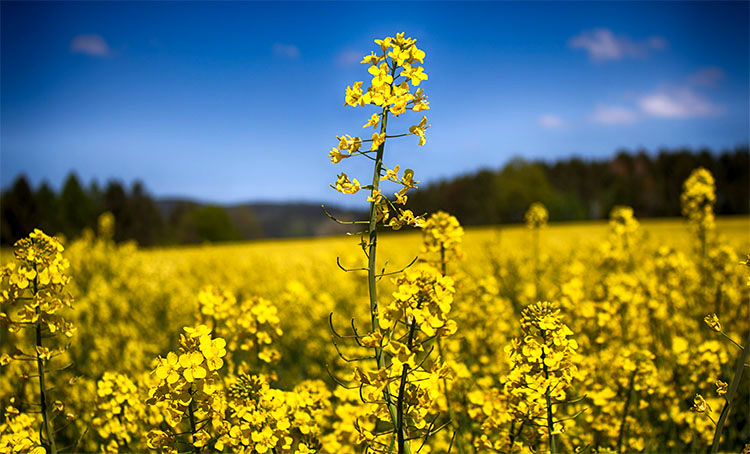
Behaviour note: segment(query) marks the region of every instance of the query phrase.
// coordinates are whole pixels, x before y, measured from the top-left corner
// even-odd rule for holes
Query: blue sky
[[[327,187],[341,170],[367,180],[369,161],[332,165],[326,156],[340,134],[365,134],[361,127],[373,110],[342,106],[345,86],[369,77],[360,57],[375,49],[372,40],[404,31],[426,52],[424,88],[431,104],[427,145],[417,148],[415,136],[388,143],[386,162],[412,168],[423,183],[487,167],[497,168],[514,156],[552,160],[576,155],[590,158],[611,156],[618,148],[708,146],[716,149],[749,143],[748,3],[561,3],[143,3],[2,3],[0,7],[0,182],[4,188],[21,172],[35,184],[45,180],[58,187],[72,169],[85,181],[115,178],[128,182],[140,178],[155,196],[185,196],[220,202],[255,200],[302,200],[314,202],[365,203]],[[389,132],[405,131],[422,117],[414,112],[389,123]]]

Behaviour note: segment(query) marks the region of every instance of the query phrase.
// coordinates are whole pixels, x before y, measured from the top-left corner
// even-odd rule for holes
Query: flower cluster
[[[209,286],[200,291],[198,298],[201,315],[201,321],[210,325],[216,335],[227,340],[229,353],[227,358],[236,368],[244,359],[258,366],[258,360],[269,364],[277,363],[281,355],[272,343],[282,335],[277,307],[269,301],[260,297],[248,298],[238,305],[236,298],[230,293],[213,286]]]
[[[547,208],[540,202],[533,202],[530,206],[523,217],[528,228],[533,229],[538,229],[546,226],[548,222],[549,216]]]
[[[148,405],[156,405],[163,410],[164,419],[169,427],[168,431],[153,429],[148,434],[148,446],[153,449],[170,450],[181,431],[177,429],[184,420],[189,419],[192,445],[198,448],[205,447],[210,440],[210,435],[206,429],[198,429],[197,424],[221,417],[222,396],[219,391],[221,382],[217,371],[223,367],[223,358],[226,354],[226,343],[224,339],[212,337],[210,329],[205,325],[200,325],[194,328],[186,327],[180,337],[180,347],[177,353],[171,352],[164,358],[157,358],[157,364],[152,373],[159,381],[149,389]]]
[[[357,82],[347,88],[345,102],[351,106],[364,106],[370,104],[382,107],[397,117],[408,109],[418,111],[429,109],[429,105],[422,90],[418,89],[414,93],[410,93],[410,84],[415,87],[428,78],[422,67],[416,64],[424,62],[425,53],[417,47],[415,39],[404,37],[404,33],[399,33],[394,37],[387,37],[383,39],[376,39],[375,43],[380,46],[380,52],[365,56],[361,63],[369,63],[368,72],[372,75],[371,84],[364,92],[362,88],[363,82]],[[377,127],[380,118],[372,117],[364,127]]]
[[[319,382],[304,382],[291,392],[287,392],[271,387],[264,376],[242,374],[229,386],[226,417],[217,429],[221,433],[214,447],[221,451],[248,453],[286,452],[305,453],[314,453],[320,446],[319,438],[321,434],[319,424],[329,416],[330,408],[327,389]]]
[[[697,230],[705,232],[714,230],[715,226],[715,222],[713,209],[716,201],[715,186],[715,181],[711,173],[706,169],[701,167],[694,170],[684,183],[681,197],[682,213]]]
[[[634,215],[633,208],[626,206],[614,206],[610,212],[609,220],[610,232],[608,241],[602,243],[600,250],[606,263],[611,265],[616,268],[621,265],[633,265],[632,258],[633,258],[632,251],[636,248],[641,237],[640,224]]]
[[[357,339],[362,346],[371,347],[380,346],[387,359],[384,366],[376,370],[356,366],[354,372],[354,379],[365,402],[375,404],[373,411],[377,418],[387,423],[394,423],[394,431],[375,433],[364,424],[358,426],[359,440],[377,449],[387,446],[388,442],[377,440],[380,436],[398,433],[408,434],[408,438],[429,435],[432,429],[427,415],[439,413],[438,399],[444,394],[439,385],[452,376],[451,369],[444,364],[442,358],[429,358],[430,351],[425,348],[435,337],[447,337],[456,331],[456,323],[448,318],[455,292],[452,278],[444,276],[433,268],[426,265],[408,269],[393,281],[396,287],[390,303],[381,308],[378,318],[381,331],[377,331]],[[389,398],[396,402],[396,412],[402,416],[393,421],[390,413],[393,409],[387,405]]]
[[[293,438],[289,435],[292,425],[289,416],[290,411],[286,404],[283,391],[272,389],[265,378],[261,376],[255,376],[241,375],[236,382],[230,385],[228,393],[229,420],[224,422],[224,432],[218,440],[216,448],[223,451],[226,447],[233,452],[263,453],[272,452],[278,449],[285,452],[292,448]]]
[[[141,437],[141,429],[140,424],[146,416],[146,408],[138,392],[137,386],[128,376],[118,373],[106,372],[96,385],[97,398],[91,422],[97,436],[101,439],[100,444],[106,452],[119,452],[132,449],[132,444]]]
[[[28,237],[20,240],[14,246],[14,254],[18,264],[12,262],[4,266],[0,271],[0,276],[4,284],[0,299],[0,306],[3,310],[0,314],[0,324],[7,325],[9,332],[16,332],[25,324],[34,324],[38,322],[52,334],[60,332],[70,338],[75,330],[60,314],[61,309],[71,307],[72,299],[65,289],[70,279],[65,273],[70,264],[62,255],[64,248],[60,241],[36,228]],[[22,306],[14,313],[8,313],[10,306],[17,302],[22,302]]]
[[[38,384],[38,410],[42,415],[42,423],[39,432],[39,442],[43,449],[56,450],[53,420],[65,408],[61,401],[52,401],[48,387],[50,361],[66,353],[67,345],[51,346],[50,341],[60,333],[67,339],[72,337],[75,330],[72,324],[64,319],[61,314],[62,310],[72,306],[72,298],[65,288],[71,280],[66,273],[69,263],[62,255],[64,248],[59,240],[36,228],[28,237],[17,241],[14,247],[14,256],[17,262],[11,262],[0,269],[1,292],[0,297],[0,326],[7,326],[8,340],[3,342],[11,351],[0,355],[0,365],[6,366],[13,361],[36,363],[36,380]],[[24,344],[25,336],[19,332],[23,327],[28,332],[33,331],[34,345]],[[22,381],[27,382],[29,370],[21,367]],[[26,420],[18,419],[19,423]]]
[[[46,454],[47,451],[40,441],[40,437],[37,419],[31,415],[26,413],[20,413],[15,407],[8,407],[5,411],[5,421],[0,426],[0,452],[12,454],[20,453],[37,454]]]
[[[639,223],[635,217],[632,208],[627,206],[614,206],[610,213],[610,219],[609,224],[613,234],[619,237],[626,237],[634,235],[639,229]]]
[[[440,256],[439,264],[441,268],[449,261],[455,257],[460,258],[462,254],[460,248],[464,234],[463,228],[455,217],[443,211],[439,211],[429,216],[422,227],[423,231],[423,242],[422,251],[428,254]]]
[[[558,306],[549,302],[539,302],[528,307],[522,312],[521,323],[523,337],[514,339],[505,349],[510,365],[510,371],[507,377],[506,388],[509,408],[515,419],[532,422],[542,426],[547,426],[545,420],[552,404],[565,402],[568,388],[577,376],[578,372],[576,352],[578,348],[577,341],[569,338],[573,333],[562,320]],[[550,435],[562,430],[563,426],[555,422]]]
[[[375,40],[380,52],[365,56],[361,63],[369,64],[370,85],[363,89],[363,80],[346,88],[345,105],[363,107],[369,105],[380,107],[380,111],[372,114],[362,128],[380,128],[368,139],[346,135],[338,136],[338,145],[329,152],[331,163],[338,163],[351,156],[363,155],[376,161],[375,177],[372,185],[363,186],[356,178],[351,178],[344,172],[340,173],[333,188],[344,194],[354,194],[363,189],[371,190],[367,201],[373,204],[378,222],[397,230],[405,226],[420,226],[423,220],[411,211],[400,207],[406,204],[408,191],[417,187],[418,181],[414,180],[414,170],[406,169],[399,177],[399,164],[390,169],[383,164],[383,149],[387,139],[407,135],[416,135],[420,146],[426,143],[425,130],[430,127],[425,116],[415,125],[409,126],[409,133],[393,136],[387,135],[386,127],[389,115],[397,117],[409,110],[417,112],[429,109],[427,98],[422,89],[411,90],[428,78],[421,65],[426,54],[416,46],[416,40],[399,33],[394,37]],[[401,185],[391,199],[383,195],[379,182],[386,180]],[[369,143],[369,147],[362,148],[364,143]]]
[[[420,331],[428,336],[445,336],[453,334],[456,330],[456,323],[448,318],[454,294],[453,279],[442,275],[433,268],[425,266],[414,269],[406,270],[403,275],[393,280],[397,288],[390,303],[384,306],[379,316],[380,326],[385,329],[392,329],[402,322],[408,327]]]

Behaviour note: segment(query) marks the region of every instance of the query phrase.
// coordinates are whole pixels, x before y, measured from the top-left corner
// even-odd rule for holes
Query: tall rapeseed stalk
[[[427,266],[408,271],[394,280],[398,290],[389,304],[379,304],[377,282],[383,276],[400,274],[415,262],[401,270],[389,272],[377,269],[378,232],[387,226],[395,230],[408,226],[422,226],[423,220],[404,207],[407,201],[407,191],[417,187],[413,169],[406,169],[401,172],[399,164],[389,168],[384,161],[385,146],[388,139],[416,134],[419,145],[424,145],[427,120],[425,116],[405,133],[389,135],[387,129],[389,119],[411,111],[417,112],[429,109],[424,91],[415,87],[428,78],[420,65],[426,54],[416,46],[416,40],[400,34],[375,41],[380,50],[365,57],[361,62],[369,65],[370,85],[364,90],[362,80],[346,88],[345,104],[356,107],[375,106],[377,110],[362,127],[378,129],[369,140],[345,135],[339,138],[339,144],[330,151],[329,156],[333,164],[354,156],[362,156],[374,162],[371,184],[363,186],[355,179],[342,172],[332,187],[343,194],[354,194],[368,189],[369,215],[368,220],[347,222],[366,226],[360,243],[367,262],[365,267],[348,269],[338,264],[346,271],[367,271],[371,333],[361,336],[354,330],[353,337],[360,346],[372,348],[377,370],[355,367],[354,375],[363,403],[373,406],[379,422],[373,429],[357,425],[361,438],[369,450],[392,451],[395,446],[398,453],[411,453],[410,440],[425,440],[438,429],[434,425],[437,417],[429,421],[428,416],[440,394],[439,383],[448,371],[437,360],[427,361],[432,348],[425,351],[437,336],[445,336],[455,331],[455,323],[447,319],[454,292],[452,279]],[[391,199],[385,196],[380,185],[385,180],[401,186]],[[348,359],[341,355],[346,361],[362,361],[370,358]],[[369,143],[369,149],[362,148],[365,143]]]
[[[59,314],[63,309],[71,306],[72,299],[65,288],[70,279],[65,273],[70,263],[62,256],[63,246],[57,239],[45,234],[36,228],[29,236],[18,241],[14,247],[14,254],[18,264],[12,262],[0,270],[3,286],[0,295],[0,326],[6,326],[9,333],[18,333],[24,329],[32,331],[33,346],[24,345],[20,336],[13,340],[19,341],[12,356],[4,356],[0,361],[5,365],[11,361],[28,361],[36,363],[39,395],[37,407],[42,419],[41,426],[36,435],[28,437],[28,449],[32,452],[56,453],[58,449],[55,439],[54,420],[62,411],[64,405],[59,401],[52,401],[50,394],[49,377],[51,360],[63,354],[67,347],[54,345],[49,341],[60,333],[66,338],[71,338],[75,329]],[[10,309],[17,305],[16,310]]]

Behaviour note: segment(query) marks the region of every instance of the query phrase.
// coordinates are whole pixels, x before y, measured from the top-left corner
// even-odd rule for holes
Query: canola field
[[[386,131],[398,116],[431,108],[421,87],[425,53],[401,33],[375,42],[377,51],[362,59],[372,77],[368,88],[360,80],[345,89],[346,105],[377,108],[362,128],[374,128],[371,140],[343,134],[328,155],[333,165],[357,156],[373,161],[370,185],[341,172],[331,188],[345,195],[365,194],[370,208],[368,220],[346,221],[355,233],[344,237],[141,250],[132,244],[114,244],[112,214],[101,215],[98,228],[69,243],[36,230],[0,255],[0,453],[121,452],[210,453],[475,453],[750,452],[748,357],[750,342],[750,218],[714,218],[716,187],[709,170],[696,168],[684,184],[681,200],[685,219],[639,222],[630,207],[614,206],[608,222],[549,225],[546,207],[534,202],[525,214],[526,226],[464,230],[448,212],[416,215],[406,207],[409,191],[417,187],[414,169],[400,169],[384,152],[387,140],[405,138],[426,142],[426,115],[402,134]],[[383,193],[387,185],[399,188],[390,199]]]
[[[354,368],[373,369],[373,359],[353,364],[343,360],[364,354],[352,341],[352,320],[362,336],[370,331],[366,273],[339,269],[361,266],[356,237],[267,241],[239,244],[140,250],[132,245],[114,245],[105,216],[100,232],[69,244],[62,253],[69,262],[71,307],[59,311],[74,326],[72,337],[50,343],[48,386],[56,437],[75,451],[144,451],[171,437],[176,450],[190,449],[190,418],[160,397],[162,366],[185,381],[187,370],[168,362],[184,345],[185,327],[207,326],[214,341],[222,337],[221,354],[202,379],[215,388],[209,408],[195,409],[203,442],[202,449],[238,450],[224,439],[245,437],[251,452],[362,452],[375,426],[379,403],[363,403],[359,388],[347,389],[340,385],[355,383]],[[730,380],[740,349],[704,322],[705,315],[719,313],[723,333],[739,343],[749,328],[747,272],[739,261],[750,246],[750,218],[719,218],[716,227],[718,244],[708,252],[709,281],[703,283],[693,234],[684,220],[648,221],[623,233],[617,221],[554,225],[536,230],[522,226],[468,229],[446,269],[456,289],[448,317],[456,323],[455,333],[442,339],[441,348],[448,372],[434,383],[434,393],[423,417],[435,428],[448,425],[428,438],[420,452],[491,452],[516,450],[546,451],[545,425],[524,424],[519,411],[534,411],[530,401],[520,407],[508,389],[515,366],[509,347],[523,337],[522,310],[538,300],[554,302],[577,347],[566,358],[569,375],[558,399],[571,402],[554,407],[554,419],[559,422],[558,449],[566,453],[579,449],[666,452],[703,451],[710,444],[722,406],[714,382]],[[15,312],[6,311],[2,337],[3,363],[0,390],[5,422],[1,427],[3,450],[39,446],[38,375],[33,358],[33,336],[8,333]],[[400,268],[416,256],[429,261],[434,254],[424,250],[423,232],[381,235],[381,267]],[[744,382],[728,420],[725,445],[739,447],[747,437],[748,387]],[[226,419],[236,394],[254,397],[254,405]],[[391,276],[382,278],[382,301],[392,300],[395,289]],[[696,393],[705,397],[706,413],[691,411]],[[57,355],[52,346],[69,346]],[[179,427],[173,436],[164,427]],[[415,451],[423,442],[412,440]]]

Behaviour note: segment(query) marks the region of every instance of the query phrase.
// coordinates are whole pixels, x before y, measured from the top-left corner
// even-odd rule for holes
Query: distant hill
[[[226,211],[232,223],[239,233],[240,239],[320,236],[340,234],[352,230],[350,226],[338,224],[326,216],[319,204],[295,202],[285,203],[257,202],[259,203],[248,202],[239,204],[221,205]],[[187,199],[159,199],[155,202],[160,212],[165,219],[170,219],[180,210],[186,207],[193,208],[209,205]],[[341,220],[366,219],[367,215],[364,211],[360,212],[343,209],[339,207],[326,205],[326,210],[332,215]]]

